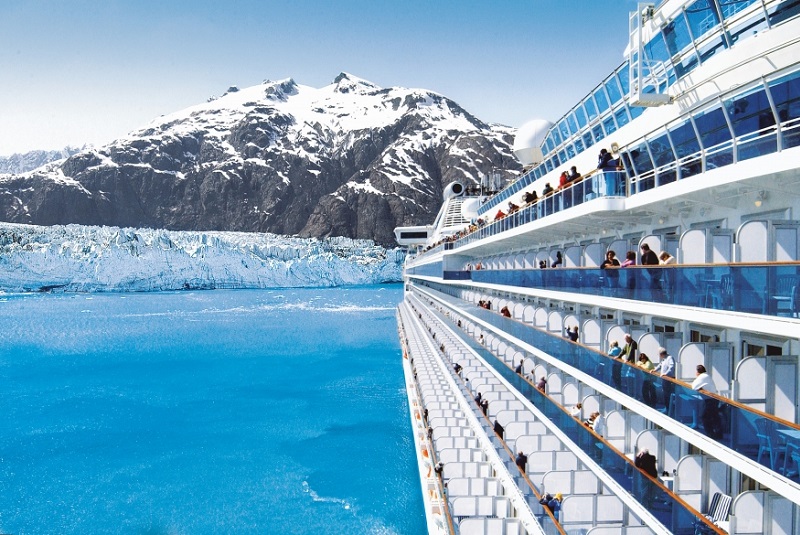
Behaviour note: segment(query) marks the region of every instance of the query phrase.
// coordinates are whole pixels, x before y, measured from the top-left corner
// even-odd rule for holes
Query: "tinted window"
[[[610,79],[606,81],[605,86],[606,90],[608,94],[612,105],[618,103],[622,98],[622,94],[617,81],[616,75],[612,75]]]
[[[708,155],[706,159],[707,170],[730,164],[733,161],[732,150],[730,146],[731,133],[727,125],[723,112],[721,108],[717,108],[699,115],[695,117],[695,122],[704,148],[714,150],[714,154]],[[725,148],[721,150],[716,145],[724,144]]]
[[[559,130],[561,134],[563,140],[569,139],[570,133],[567,126],[566,121],[562,120],[559,124]]]
[[[606,117],[603,121],[603,126],[605,130],[607,135],[609,135],[615,131],[616,131],[616,126],[614,120],[613,114]]]
[[[553,138],[553,142],[554,146],[557,146],[561,144],[562,140],[558,130],[556,127],[552,128],[551,133]]]
[[[649,141],[650,150],[656,167],[664,166],[674,161],[675,157],[667,136],[666,133],[658,137]]]
[[[777,151],[776,134],[773,128],[775,124],[775,118],[764,90],[762,89],[726,102],[726,108],[730,117],[734,133],[739,140],[737,141],[738,149],[738,159],[743,160]]]
[[[577,153],[580,153],[584,151],[584,147],[583,142],[579,137],[574,143]]]
[[[643,107],[635,106],[630,106],[629,110],[632,120],[637,118],[644,112],[644,108]]]
[[[724,19],[727,20],[732,17],[737,13],[755,2],[755,0],[721,0],[720,5]]]
[[[594,137],[596,142],[598,142],[603,139],[605,135],[604,134],[601,124],[598,124],[592,128],[592,133]]]
[[[595,101],[597,105],[598,111],[601,114],[606,111],[609,107],[608,100],[602,87],[602,86],[595,90],[593,94]]]
[[[594,144],[594,141],[591,132],[587,131],[582,137],[586,150]]]
[[[567,122],[570,130],[572,134],[577,133],[578,129],[574,114],[570,113],[567,117]]]
[[[699,0],[686,8],[685,12],[693,37],[698,39],[705,34],[719,25],[719,20],[716,11],[711,5],[710,0]]]
[[[587,122],[586,115],[584,111],[583,107],[580,106],[575,109],[574,114],[578,123],[579,128],[586,126]]]
[[[646,58],[650,60],[665,62],[669,62],[670,56],[667,50],[663,35],[662,33],[658,33],[653,39],[644,46],[645,54]]]
[[[624,105],[615,112],[615,117],[618,127],[620,128],[629,122],[629,119],[627,109]]]
[[[695,117],[695,121],[700,134],[700,138],[706,150],[731,139],[731,134],[721,108],[717,108],[699,115]]]
[[[800,145],[800,123],[797,122],[800,117],[800,72],[795,72],[770,83],[770,90],[778,115],[780,122],[784,125],[782,134],[783,140],[782,144],[783,148],[793,147]]]
[[[681,12],[675,19],[668,24],[662,31],[666,45],[670,55],[674,56],[678,54],[691,44],[691,37],[689,33],[686,20]]]
[[[574,147],[570,144],[571,145],[567,145],[566,150],[568,158],[571,158],[575,156],[576,155]]]
[[[584,105],[587,115],[588,120],[591,121],[597,117],[597,110],[595,106],[591,96],[584,102]]]
[[[700,146],[691,123],[687,121],[680,125],[670,130],[671,138],[674,145],[678,158],[682,158],[696,153],[700,151]]]
[[[623,94],[627,95],[629,92],[629,63],[626,62],[623,66],[618,73],[618,80],[620,81],[621,87]]]

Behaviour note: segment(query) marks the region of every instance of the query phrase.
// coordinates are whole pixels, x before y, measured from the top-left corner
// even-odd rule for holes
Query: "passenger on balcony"
[[[577,172],[576,166],[572,166],[570,170],[569,179],[570,182],[574,182],[580,179],[581,175]]]
[[[551,267],[554,268],[559,267],[562,265],[563,261],[562,255],[560,251],[559,251],[557,252],[556,253],[556,259],[552,262]]]
[[[652,251],[647,243],[641,244],[641,265],[659,265],[659,260],[655,252]]]
[[[543,260],[542,259],[539,263],[539,269],[546,269],[547,266],[545,261]]]
[[[501,315],[505,317],[510,318],[511,316],[510,310],[509,310],[508,306],[504,306],[500,311]]]
[[[622,350],[619,346],[619,342],[615,340],[610,343],[610,347],[608,353],[609,356],[614,357],[614,358],[619,357],[622,352]]]
[[[649,376],[645,376],[642,385],[642,398],[647,405],[655,408],[657,401],[657,396],[654,384]],[[643,370],[649,372],[654,369],[653,363],[645,353],[641,353],[636,366]]]
[[[620,267],[625,268],[631,266],[636,265],[636,253],[633,251],[628,251],[626,254],[626,259],[621,263]]]
[[[634,462],[635,466],[644,472],[649,476],[654,479],[658,477],[657,463],[654,455],[650,454],[648,449],[643,449],[636,457]],[[653,503],[653,488],[651,484],[644,483],[642,491],[643,491],[642,504],[648,509],[652,507]]]
[[[619,273],[612,268],[620,268],[620,263],[616,258],[616,252],[610,249],[606,254],[606,259],[601,263],[600,268],[609,270],[605,272],[605,283],[608,288],[617,288],[618,286]]]
[[[540,392],[545,393],[546,385],[546,379],[543,375],[543,378],[542,376],[537,384],[537,388]]]
[[[522,375],[524,371],[523,366],[524,360],[525,359],[521,358],[519,364],[515,369],[515,373],[519,374],[517,375]]]
[[[546,183],[542,194],[543,197],[548,195],[552,193],[554,191],[552,187],[551,188],[550,183]]]
[[[664,347],[659,347],[659,354],[660,362],[653,368],[653,373],[658,373],[662,377],[668,377],[674,379],[676,370],[675,363],[675,359],[670,355]],[[668,380],[664,380],[662,383],[662,388],[664,395],[664,404],[667,410],[669,410],[670,402],[675,387],[674,383]]]
[[[519,210],[519,206],[509,201],[508,206],[508,213],[509,215]]]
[[[659,265],[673,265],[676,263],[676,259],[666,251],[662,251],[659,256]]]
[[[578,402],[570,411],[570,415],[574,418],[579,419],[581,415],[582,411],[582,403]]]
[[[531,204],[537,201],[538,199],[537,193],[534,191],[530,191],[532,192],[525,192],[523,196],[523,201],[527,204]]]
[[[497,213],[495,215],[494,220],[497,221],[504,218],[507,215],[501,210],[503,209],[499,209]]]
[[[525,473],[526,469],[527,457],[522,451],[519,451],[515,460],[516,465],[517,465],[522,472]]]
[[[603,171],[615,171],[617,166],[617,162],[613,158],[611,154],[604,147],[600,152],[598,157],[598,161],[597,168]]]
[[[718,403],[714,397],[709,397],[704,400],[704,409],[701,418],[705,433],[709,438],[718,439],[722,437],[722,429],[719,412]],[[696,370],[696,378],[691,385],[692,389],[698,391],[702,390],[711,393],[717,392],[714,382],[703,365],[697,365]]]
[[[626,332],[625,337],[625,345],[622,350],[620,357],[632,364],[635,363],[638,346],[637,342],[633,340],[630,334]]]
[[[578,326],[576,325],[571,328],[565,326],[565,335],[570,341],[574,342],[578,342],[579,337]]]
[[[569,177],[567,171],[563,171],[559,178],[559,185],[557,189],[562,190],[566,188],[569,182]]]

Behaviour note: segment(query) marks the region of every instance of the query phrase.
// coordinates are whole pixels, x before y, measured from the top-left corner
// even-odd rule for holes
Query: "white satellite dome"
[[[514,141],[513,150],[517,157],[524,166],[540,163],[543,159],[543,155],[541,149],[541,145],[553,123],[543,119],[534,119],[522,125],[518,130]]]

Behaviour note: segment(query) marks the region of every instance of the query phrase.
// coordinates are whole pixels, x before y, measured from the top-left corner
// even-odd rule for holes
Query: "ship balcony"
[[[563,366],[562,372],[571,374],[575,371],[590,377],[609,388],[595,388],[610,399],[618,398],[614,393],[620,393],[653,409],[648,419],[657,423],[663,428],[680,434],[682,428],[697,430],[717,443],[774,473],[792,477],[796,481],[800,481],[800,476],[792,463],[792,451],[800,447],[800,425],[779,418],[719,395],[694,390],[684,382],[649,373],[636,366],[527,324],[472,305],[434,290],[432,295],[465,320],[481,324],[483,330],[496,336],[518,341],[528,347],[519,349],[535,348],[536,352],[550,356]],[[768,454],[765,443],[759,437],[765,425],[773,439],[772,453]]]
[[[446,280],[469,280],[476,283],[642,301],[652,303],[793,318],[800,317],[800,263],[769,263],[765,264],[732,264],[657,266],[638,266],[621,269],[582,268],[445,271],[442,278]]]

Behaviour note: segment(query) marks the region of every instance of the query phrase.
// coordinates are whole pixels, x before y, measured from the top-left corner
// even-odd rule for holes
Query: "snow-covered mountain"
[[[0,174],[18,174],[27,172],[38,168],[48,163],[67,158],[85,149],[86,147],[81,148],[68,146],[60,150],[36,150],[23,153],[16,153],[9,156],[0,156]]]
[[[322,287],[400,282],[404,253],[398,249],[385,249],[368,240],[292,238],[257,233],[172,231],[71,225],[45,227],[0,223],[0,291],[11,292],[44,291],[150,291],[184,289],[300,287]]]
[[[427,90],[396,88],[385,89],[348,74],[340,74],[333,83],[320,89],[299,85],[290,79],[242,89],[232,87],[223,96],[173,114],[160,117],[146,127],[104,147],[83,151],[65,160],[28,173],[0,177],[0,219],[10,222],[49,225],[70,223],[191,230],[253,231],[316,237],[341,236],[372,239],[385,245],[394,244],[392,231],[395,226],[431,222],[441,203],[441,189],[453,180],[479,180],[479,176],[502,168],[509,179],[519,166],[511,151],[513,129],[482,123],[451,100]]]

